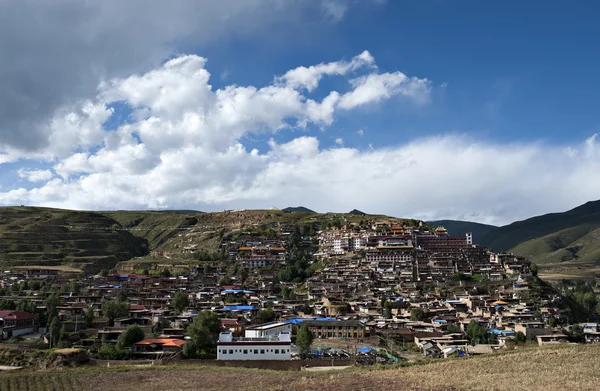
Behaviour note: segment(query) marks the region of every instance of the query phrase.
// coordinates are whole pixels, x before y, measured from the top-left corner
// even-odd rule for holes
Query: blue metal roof
[[[227,311],[245,311],[258,310],[258,308],[251,306],[237,305],[239,306],[227,306],[223,308],[222,309],[222,310]]]

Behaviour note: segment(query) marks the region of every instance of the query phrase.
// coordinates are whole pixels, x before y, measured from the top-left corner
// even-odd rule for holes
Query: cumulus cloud
[[[264,86],[231,85],[216,89],[211,86],[205,58],[193,55],[177,56],[147,72],[109,79],[98,87],[94,97],[84,99],[73,109],[59,110],[52,121],[56,135],[65,134],[65,138],[53,142],[56,148],[52,155],[54,176],[50,170],[22,170],[17,174],[30,181],[44,181],[32,189],[21,188],[0,192],[0,204],[21,203],[84,209],[143,208],[195,208],[205,210],[218,210],[228,206],[252,208],[301,204],[323,211],[345,211],[356,208],[370,212],[427,219],[457,217],[491,223],[503,223],[534,214],[565,209],[594,198],[600,193],[600,182],[588,180],[600,171],[600,145],[595,136],[569,149],[541,144],[496,145],[460,136],[437,137],[415,140],[406,144],[363,150],[343,146],[343,137],[339,137],[333,148],[322,148],[317,137],[305,135],[277,143],[274,136],[264,151],[248,148],[243,139],[251,134],[276,134],[306,128],[311,125],[325,128],[335,122],[338,113],[396,97],[422,104],[429,100],[430,81],[398,73],[379,73],[371,56],[363,52],[361,66],[342,73],[325,71],[317,64],[312,78],[281,77]],[[325,91],[321,100],[308,98],[305,93],[326,74],[350,77],[347,91]],[[103,125],[114,113],[110,106],[118,101],[133,111],[130,120],[108,131]],[[10,160],[14,155],[5,154],[0,159]]]
[[[350,61],[341,61],[326,63],[322,63],[314,66],[306,67],[302,66],[289,71],[280,77],[276,78],[276,81],[295,89],[303,88],[309,91],[313,91],[318,85],[323,76],[344,75],[362,68],[375,67],[375,61],[373,57],[368,51],[364,51],[359,55],[355,57]]]
[[[429,97],[430,89],[430,82],[426,79],[421,79],[414,77],[410,78],[401,72],[394,73],[372,74],[351,80],[351,84],[355,87],[354,90],[343,95],[340,100],[339,106],[344,109],[352,109],[358,106],[370,103],[376,103],[395,95],[404,95],[413,99],[419,103],[426,103]]]
[[[207,1],[184,0],[173,3],[160,0],[49,1],[21,0],[17,1],[0,1],[0,110],[2,118],[0,125],[0,162],[13,161],[24,155],[30,157],[51,156],[57,136],[53,129],[57,115],[78,109],[80,101],[94,95],[100,81],[141,73],[153,68],[180,50],[176,45],[193,44],[195,48],[236,37],[255,39],[271,29],[274,24],[284,23],[287,29],[301,28],[306,19],[324,23],[334,15],[338,19],[344,15],[334,1],[324,9],[319,3],[293,0],[229,0]],[[85,119],[86,113],[77,113],[77,118],[64,118],[68,126]],[[83,143],[98,135],[92,128]]]
[[[30,182],[35,182],[48,181],[53,177],[53,173],[49,170],[35,170],[19,169],[18,172],[19,177],[27,180]]]

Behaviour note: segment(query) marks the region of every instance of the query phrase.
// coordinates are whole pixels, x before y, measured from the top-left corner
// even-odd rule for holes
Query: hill
[[[288,212],[294,212],[313,213],[317,213],[312,210],[302,206],[297,206],[299,207],[288,207],[283,209],[283,211]]]
[[[151,259],[145,258],[139,262],[170,259],[174,262],[193,258],[189,250],[213,252],[219,248],[220,241],[225,237],[247,229],[281,231],[310,225],[314,228],[323,228],[348,222],[358,222],[363,219],[378,220],[404,221],[409,225],[419,224],[417,220],[406,220],[377,215],[324,214],[303,211],[289,212],[277,210],[247,210],[206,213],[191,211],[120,211],[98,212],[74,211],[32,207],[0,207],[0,266],[42,265],[47,266],[66,265],[81,268],[88,272],[114,267],[116,263],[151,254]]]
[[[143,238],[137,237],[122,228],[121,224],[108,216],[94,212],[77,211],[32,207],[2,207],[0,211],[0,264],[7,266],[24,265],[44,265],[48,266],[69,265],[82,268],[88,271],[99,270],[98,264],[110,268],[120,261],[148,253],[148,244]]]
[[[347,214],[356,215],[365,215],[367,214],[359,210],[355,209],[354,209],[352,210]]]
[[[486,235],[497,229],[499,227],[495,226],[472,222],[456,220],[437,220],[427,222],[429,225],[434,227],[441,226],[445,227],[451,235],[463,235],[468,232],[473,233],[474,243],[480,243],[481,239]]]
[[[488,246],[497,251],[511,249],[522,243],[532,239],[535,239],[561,231],[578,227],[584,228],[584,230],[579,232],[579,237],[584,231],[586,235],[592,230],[600,227],[600,201],[593,201],[563,213],[552,213],[523,220],[499,228],[487,234],[482,240],[482,244]]]
[[[201,384],[203,390],[223,390],[227,389],[250,390],[373,390],[390,389],[413,390],[552,390],[596,390],[600,377],[600,345],[565,345],[552,347],[523,349],[518,351],[504,352],[478,357],[458,359],[442,359],[417,365],[386,369],[376,368],[352,368],[340,371],[306,371],[298,372],[235,368],[210,367],[186,364],[168,367],[154,366],[136,367],[132,366],[103,368],[49,370],[37,372],[9,372],[0,374],[0,389],[44,390],[49,389],[74,390],[114,390],[117,383],[119,390],[197,390]]]

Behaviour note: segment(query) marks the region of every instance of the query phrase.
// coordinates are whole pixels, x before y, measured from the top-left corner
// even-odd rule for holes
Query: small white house
[[[220,334],[217,344],[217,360],[291,360],[291,334],[287,333],[281,333],[277,336],[273,337],[251,338],[234,338],[231,332],[224,332]]]
[[[292,333],[292,324],[284,322],[271,322],[273,323],[268,323],[246,328],[245,333],[245,338],[253,338],[274,337],[279,335],[282,333]]]

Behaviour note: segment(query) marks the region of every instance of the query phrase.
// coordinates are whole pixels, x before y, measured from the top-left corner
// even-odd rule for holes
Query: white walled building
[[[287,333],[282,333],[275,337],[255,338],[233,338],[232,333],[229,332],[220,334],[217,344],[217,360],[291,360],[291,334]]]
[[[255,338],[274,337],[278,336],[282,333],[292,333],[292,324],[283,322],[273,322],[251,327],[246,328],[245,333],[245,338]]]

